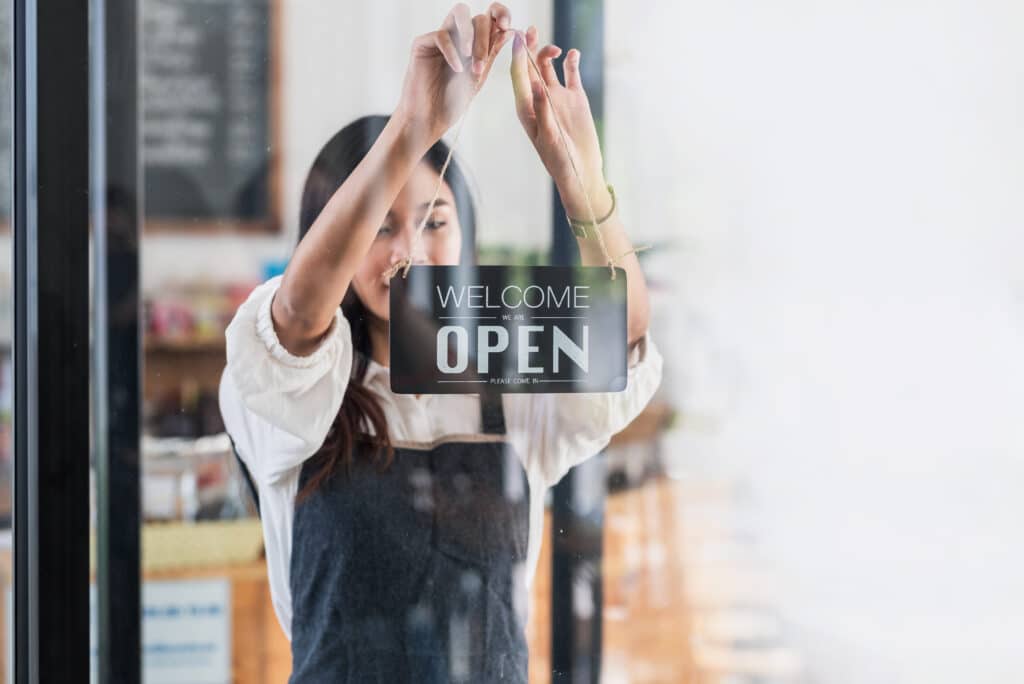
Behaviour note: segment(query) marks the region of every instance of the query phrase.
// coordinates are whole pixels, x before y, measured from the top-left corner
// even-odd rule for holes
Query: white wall
[[[630,224],[676,236],[683,243],[673,283],[677,309],[669,326],[676,377],[693,383],[675,389],[689,409],[721,427],[700,441],[682,432],[675,443],[692,470],[741,477],[749,484],[762,549],[779,577],[779,602],[811,666],[811,682],[1018,682],[1024,669],[1024,552],[1020,531],[1024,506],[1024,284],[1023,125],[1024,4],[991,0],[910,1],[648,2],[642,12],[623,0],[609,0],[608,152],[617,182],[628,185]]]

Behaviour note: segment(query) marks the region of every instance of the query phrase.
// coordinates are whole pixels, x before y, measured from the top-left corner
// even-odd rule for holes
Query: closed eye
[[[432,220],[426,222],[425,227],[426,229],[435,230],[439,229],[447,225],[447,222],[441,221]]]

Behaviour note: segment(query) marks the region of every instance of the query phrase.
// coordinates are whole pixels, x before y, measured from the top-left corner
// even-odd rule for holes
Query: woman
[[[300,241],[285,273],[255,288],[226,331],[228,365],[221,382],[220,401],[226,428],[258,491],[273,605],[293,648],[293,682],[527,682],[525,606],[540,547],[545,491],[574,465],[596,453],[643,408],[660,383],[661,357],[647,337],[647,292],[635,255],[619,264],[627,271],[630,351],[627,390],[610,394],[395,395],[389,386],[387,269],[408,255],[415,264],[454,264],[475,258],[475,216],[463,174],[454,159],[420,240],[411,239],[433,196],[449,148],[439,138],[463,112],[473,89],[482,84],[498,51],[511,36],[509,12],[497,3],[473,18],[465,5],[455,6],[439,30],[416,38],[398,106],[390,117],[365,117],[345,127],[324,146],[309,172],[302,200]],[[535,51],[536,30],[514,38],[512,78],[518,115],[572,217],[587,218],[587,202],[570,167],[537,76],[532,75],[525,50]],[[598,217],[614,206],[605,184],[596,130],[580,83],[578,50],[567,55],[565,86],[558,83],[550,61],[561,51],[552,45],[533,53],[561,118]],[[600,225],[609,252],[620,255],[631,248],[616,214]],[[591,238],[579,238],[582,263],[604,265],[602,251]]]

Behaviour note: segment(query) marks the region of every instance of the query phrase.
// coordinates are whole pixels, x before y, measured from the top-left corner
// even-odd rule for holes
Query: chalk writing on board
[[[270,124],[270,51],[269,0],[143,0],[141,67],[144,172],[147,216],[159,219],[211,219],[264,220],[269,210]]]

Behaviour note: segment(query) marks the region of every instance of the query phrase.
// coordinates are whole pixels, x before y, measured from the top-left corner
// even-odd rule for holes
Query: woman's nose
[[[406,230],[402,230],[400,234],[392,241],[391,252],[389,256],[389,263],[393,264],[409,256],[413,264],[422,264],[427,263],[427,256],[422,234],[418,240],[414,240],[415,226]]]

